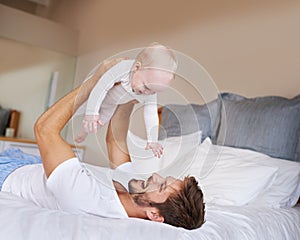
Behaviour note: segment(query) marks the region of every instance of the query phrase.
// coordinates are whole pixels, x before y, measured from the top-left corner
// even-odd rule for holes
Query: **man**
[[[199,228],[204,223],[204,206],[202,193],[193,177],[187,178],[183,181],[177,180],[171,177],[163,178],[155,173],[146,181],[132,179],[129,184],[130,193],[118,182],[113,182],[109,170],[102,168],[96,168],[100,169],[96,178],[79,162],[68,143],[60,135],[61,131],[81,104],[86,101],[91,91],[105,71],[121,60],[117,59],[102,64],[91,78],[62,98],[44,113],[36,122],[34,129],[42,160],[45,178],[46,191],[50,191],[56,208],[73,213],[84,213],[106,217],[121,218],[133,217],[147,219],[159,222],[164,222],[189,229]],[[127,151],[122,151],[121,145],[127,150],[126,139],[130,114],[128,110],[133,108],[131,103],[119,107],[109,126],[107,137],[108,148],[112,166],[116,167],[130,161]],[[115,138],[113,132],[117,130],[118,133]]]
[[[154,221],[159,221],[171,224],[171,225],[183,227],[187,229],[194,229],[200,227],[204,221],[204,207],[202,191],[198,188],[197,183],[193,177],[187,178],[182,181],[177,180],[172,177],[163,178],[154,172],[151,177],[146,181],[133,179],[129,181],[128,185],[129,191],[131,196],[138,205],[156,207],[158,211],[158,217],[153,219],[151,215],[147,217]],[[135,101],[121,106],[117,110],[109,124],[107,132],[106,141],[111,167],[114,168],[122,167],[131,163],[126,140],[129,126],[129,120]],[[119,183],[115,182],[114,184],[119,195],[128,193],[124,187]]]

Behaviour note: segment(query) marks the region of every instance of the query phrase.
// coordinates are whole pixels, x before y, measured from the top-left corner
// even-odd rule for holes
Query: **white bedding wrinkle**
[[[55,210],[50,210],[38,207],[33,203],[8,193],[0,192],[0,223],[2,227],[0,233],[0,239],[11,240],[21,239],[40,240],[66,239],[79,240],[94,239],[117,240],[121,239],[140,240],[166,239],[187,240],[209,240],[213,239],[222,240],[267,240],[274,239],[297,240],[300,236],[300,230],[299,226],[300,218],[300,206],[289,208],[282,208],[276,209],[267,207],[255,206],[221,206],[213,204],[207,206],[206,215],[206,221],[201,228],[194,230],[186,230],[168,225],[135,218],[123,219],[115,219],[99,217],[83,214],[73,214]]]

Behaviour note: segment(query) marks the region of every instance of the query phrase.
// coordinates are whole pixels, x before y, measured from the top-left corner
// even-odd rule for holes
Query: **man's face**
[[[129,181],[128,185],[130,193],[138,198],[142,198],[145,200],[147,200],[158,203],[161,203],[167,200],[171,193],[174,193],[180,191],[182,187],[183,181],[174,178],[169,176],[165,178],[155,173],[153,173],[146,181],[133,179]]]

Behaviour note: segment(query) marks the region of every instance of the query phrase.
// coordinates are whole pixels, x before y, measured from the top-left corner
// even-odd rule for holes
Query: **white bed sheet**
[[[245,240],[249,239],[254,240],[258,239],[263,240],[275,239],[296,240],[300,239],[300,204],[292,208],[274,208],[262,205],[258,206],[254,204],[242,206],[237,206],[227,205],[222,206],[211,203],[206,203],[206,221],[202,227],[198,229],[190,231],[168,225],[140,219],[112,219],[80,214],[77,215],[59,211],[43,209],[26,200],[5,192],[0,192],[0,240],[25,240],[70,239],[74,240],[97,239],[113,240],[120,239],[124,240],[128,239],[133,240],[137,239],[182,240],[196,239],[207,240],[217,239],[224,240]],[[244,160],[248,161],[252,160],[261,161],[265,159],[269,161],[268,157],[262,154],[256,154],[249,151],[228,148],[216,151],[211,150],[219,147],[210,144],[199,146],[199,151],[194,152],[190,152],[182,159],[186,159],[189,155],[195,157],[197,161],[204,160],[211,158],[215,159],[216,153],[219,157],[217,161],[240,158],[242,153]],[[185,169],[185,163],[176,160],[169,170],[180,169]],[[199,169],[195,168],[196,173],[205,173],[207,168],[201,164]],[[186,169],[186,173],[191,173],[193,172]],[[192,162],[191,166],[196,167]],[[199,180],[204,181],[205,177]]]
[[[63,212],[45,209],[36,206],[30,202],[5,192],[0,192],[0,239],[11,240],[27,239],[31,240],[64,239],[80,240],[91,239],[103,239],[107,240],[111,239],[150,240],[156,239],[163,240],[187,239],[208,240],[214,239],[227,240],[258,239],[263,240],[276,239],[297,240],[300,236],[300,205],[288,209],[282,208],[278,209],[272,208],[249,206],[240,207],[234,206],[221,206],[215,205],[207,206],[206,221],[202,227],[196,230],[189,231],[181,228],[176,228],[165,224],[157,223],[139,219],[111,219],[81,214],[77,215]]]

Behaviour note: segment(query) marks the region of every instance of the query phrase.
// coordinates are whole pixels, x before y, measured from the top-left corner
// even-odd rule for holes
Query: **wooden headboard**
[[[20,116],[20,112],[16,110],[11,110],[10,118],[8,124],[8,126],[7,127],[15,129],[14,133],[14,137],[16,137],[18,133],[19,123]]]

